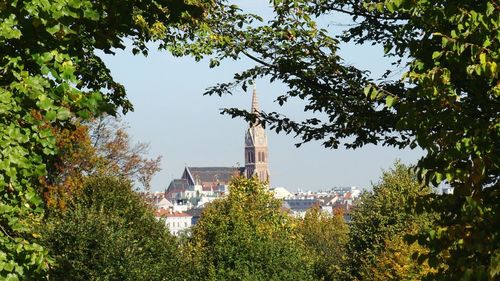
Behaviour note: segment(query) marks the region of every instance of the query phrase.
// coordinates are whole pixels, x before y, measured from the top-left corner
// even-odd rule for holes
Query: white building
[[[273,196],[277,199],[282,199],[289,198],[293,196],[293,194],[283,187],[273,187],[275,188],[270,188],[270,191],[275,195]]]
[[[283,207],[288,208],[293,216],[303,218],[305,215],[308,209],[314,206],[320,206],[320,202],[318,199],[312,198],[287,198],[282,202],[286,203]]]
[[[173,212],[169,210],[157,210],[156,216],[159,220],[163,220],[170,231],[172,235],[178,235],[182,232],[188,230],[192,225],[192,216],[186,213],[178,212]]]

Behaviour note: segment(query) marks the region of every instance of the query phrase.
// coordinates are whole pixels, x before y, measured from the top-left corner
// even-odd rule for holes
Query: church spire
[[[255,84],[253,88],[252,103],[251,112],[254,113],[259,113],[260,111],[257,95],[256,91],[256,87]]]
[[[263,182],[269,182],[268,155],[268,143],[267,136],[264,129],[260,123],[257,121],[251,123],[245,134],[245,166],[246,176],[249,178],[256,176]],[[260,115],[260,110],[255,85],[253,90],[251,114]]]
[[[256,88],[255,84],[254,83],[253,90],[252,99],[251,112],[252,114],[256,114],[258,116],[260,113],[260,109],[257,95]],[[250,127],[250,128],[255,127],[261,127],[259,122],[257,121],[251,122]]]

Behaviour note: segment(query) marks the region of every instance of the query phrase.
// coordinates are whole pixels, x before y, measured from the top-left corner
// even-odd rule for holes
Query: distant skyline
[[[219,113],[221,108],[232,107],[251,109],[251,88],[245,93],[241,90],[237,90],[234,96],[202,96],[205,89],[218,83],[230,81],[234,74],[254,64],[246,60],[223,62],[221,67],[210,69],[207,61],[196,62],[191,58],[174,58],[166,52],[159,52],[151,45],[149,57],[133,56],[130,50],[118,51],[115,56],[101,55],[109,67],[114,78],[125,86],[129,98],[136,109],[122,118],[129,126],[129,132],[134,141],[146,142],[150,144],[150,157],[162,155],[162,169],[152,181],[152,189],[158,191],[166,188],[172,179],[180,177],[185,166],[244,166],[244,134],[248,125],[241,119],[233,119]],[[423,153],[418,150],[404,150],[370,145],[356,150],[348,150],[341,148],[334,150],[323,148],[320,142],[311,142],[297,148],[293,145],[300,140],[288,135],[278,135],[271,131],[267,130],[269,141],[269,165],[271,177],[271,186],[282,186],[294,192],[298,189],[313,190],[323,190],[338,186],[356,186],[362,188],[368,188],[380,178],[382,169],[389,169],[398,157],[405,163],[415,163]],[[343,44],[339,54],[345,58],[346,62],[371,71],[374,77],[380,76],[389,64],[383,57],[382,47],[374,46],[356,46]],[[293,100],[283,107],[274,102],[275,97],[287,90],[282,84],[271,84],[266,80],[257,80],[256,85],[261,109],[266,112],[275,111],[281,112],[293,118],[304,119],[312,114],[303,112],[303,102]]]

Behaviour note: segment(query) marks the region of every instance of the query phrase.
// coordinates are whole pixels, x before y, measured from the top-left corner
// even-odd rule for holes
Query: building
[[[177,204],[181,204],[185,205],[190,204],[196,207],[201,200],[204,202],[213,200],[213,198],[217,198],[222,196],[228,192],[228,184],[233,177],[243,175],[244,171],[244,167],[185,167],[180,179],[176,179],[172,180],[165,192],[165,196]]]
[[[270,175],[268,165],[269,158],[268,147],[268,141],[266,133],[264,129],[258,120],[256,120],[249,125],[245,135],[245,174],[247,178],[257,177],[262,181],[267,183],[270,179]],[[251,113],[258,115],[260,111],[255,87],[253,90]]]
[[[223,196],[228,192],[228,185],[232,177],[244,175],[249,178],[256,177],[265,182],[269,182],[270,178],[269,167],[269,162],[268,139],[265,131],[259,121],[251,122],[245,134],[244,156],[245,162],[245,167],[185,167],[183,172],[181,178],[172,180],[165,192],[165,197],[172,202],[185,205],[189,203],[196,207],[201,202],[208,202],[216,198]],[[258,115],[260,111],[256,91],[254,87],[252,95],[252,101],[251,112]]]
[[[191,222],[193,226],[194,225],[197,223],[201,216],[204,209],[205,208],[193,208],[185,212],[193,217],[192,218]]]
[[[227,186],[232,177],[242,175],[243,173],[243,167],[186,167],[181,177],[181,179],[186,181],[187,185],[187,189],[185,190],[192,191],[198,193],[202,193],[204,192],[210,195],[218,193],[223,193],[227,192]]]
[[[273,194],[276,199],[285,199],[291,197],[293,197],[293,194],[283,187],[276,187],[268,189],[273,193]]]
[[[355,204],[361,193],[361,190],[355,187],[336,187],[329,190],[316,192],[299,190],[296,194],[284,196],[283,208],[287,209],[290,214],[297,217],[303,217],[310,208],[317,207],[322,211],[330,215],[337,213],[343,214],[345,221],[350,223],[351,219],[351,211]]]
[[[188,230],[192,225],[192,215],[186,213],[178,212],[174,212],[170,210],[161,209],[156,212],[155,216],[160,220],[164,221],[166,226],[167,226],[172,235],[178,235]]]
[[[174,205],[168,200],[166,198],[162,198],[156,205],[156,208],[159,209],[164,209],[166,210],[173,209]]]
[[[187,180],[183,179],[175,179],[171,181],[169,185],[165,191],[164,196],[174,202],[179,199],[177,195],[181,192],[185,191],[188,187],[188,185]]]
[[[307,210],[315,206],[320,206],[320,202],[318,199],[314,198],[288,198],[283,201],[285,207],[290,209],[291,213],[292,214],[297,217],[304,217]]]
[[[268,184],[269,191],[273,193],[274,197],[283,200],[282,211],[297,217],[303,217],[310,208],[317,207],[322,211],[331,215],[339,212],[343,214],[346,221],[350,221],[351,208],[355,203],[355,199],[361,194],[361,190],[355,187],[335,187],[329,190],[316,192],[299,190],[295,195],[282,187],[269,188],[269,182],[270,178],[269,165],[268,139],[265,131],[258,118],[260,111],[256,91],[254,87],[252,95],[251,113],[257,117],[255,121],[251,122],[245,132],[244,147],[244,167],[200,167],[186,166],[180,178],[172,180],[164,193],[165,198],[155,195],[151,200],[158,207],[157,217],[164,220],[173,235],[177,235],[181,232],[186,231],[198,221],[206,204],[224,196],[229,192],[228,185],[233,177],[242,176],[249,178],[255,177]]]

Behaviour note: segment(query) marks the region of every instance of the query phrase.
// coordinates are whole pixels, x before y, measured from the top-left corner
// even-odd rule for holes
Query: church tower
[[[270,176],[268,165],[268,140],[264,129],[259,122],[254,122],[249,125],[245,135],[245,169],[246,177],[249,178],[256,176],[262,181],[268,181]],[[251,113],[259,113],[260,111],[255,86],[253,90]]]

